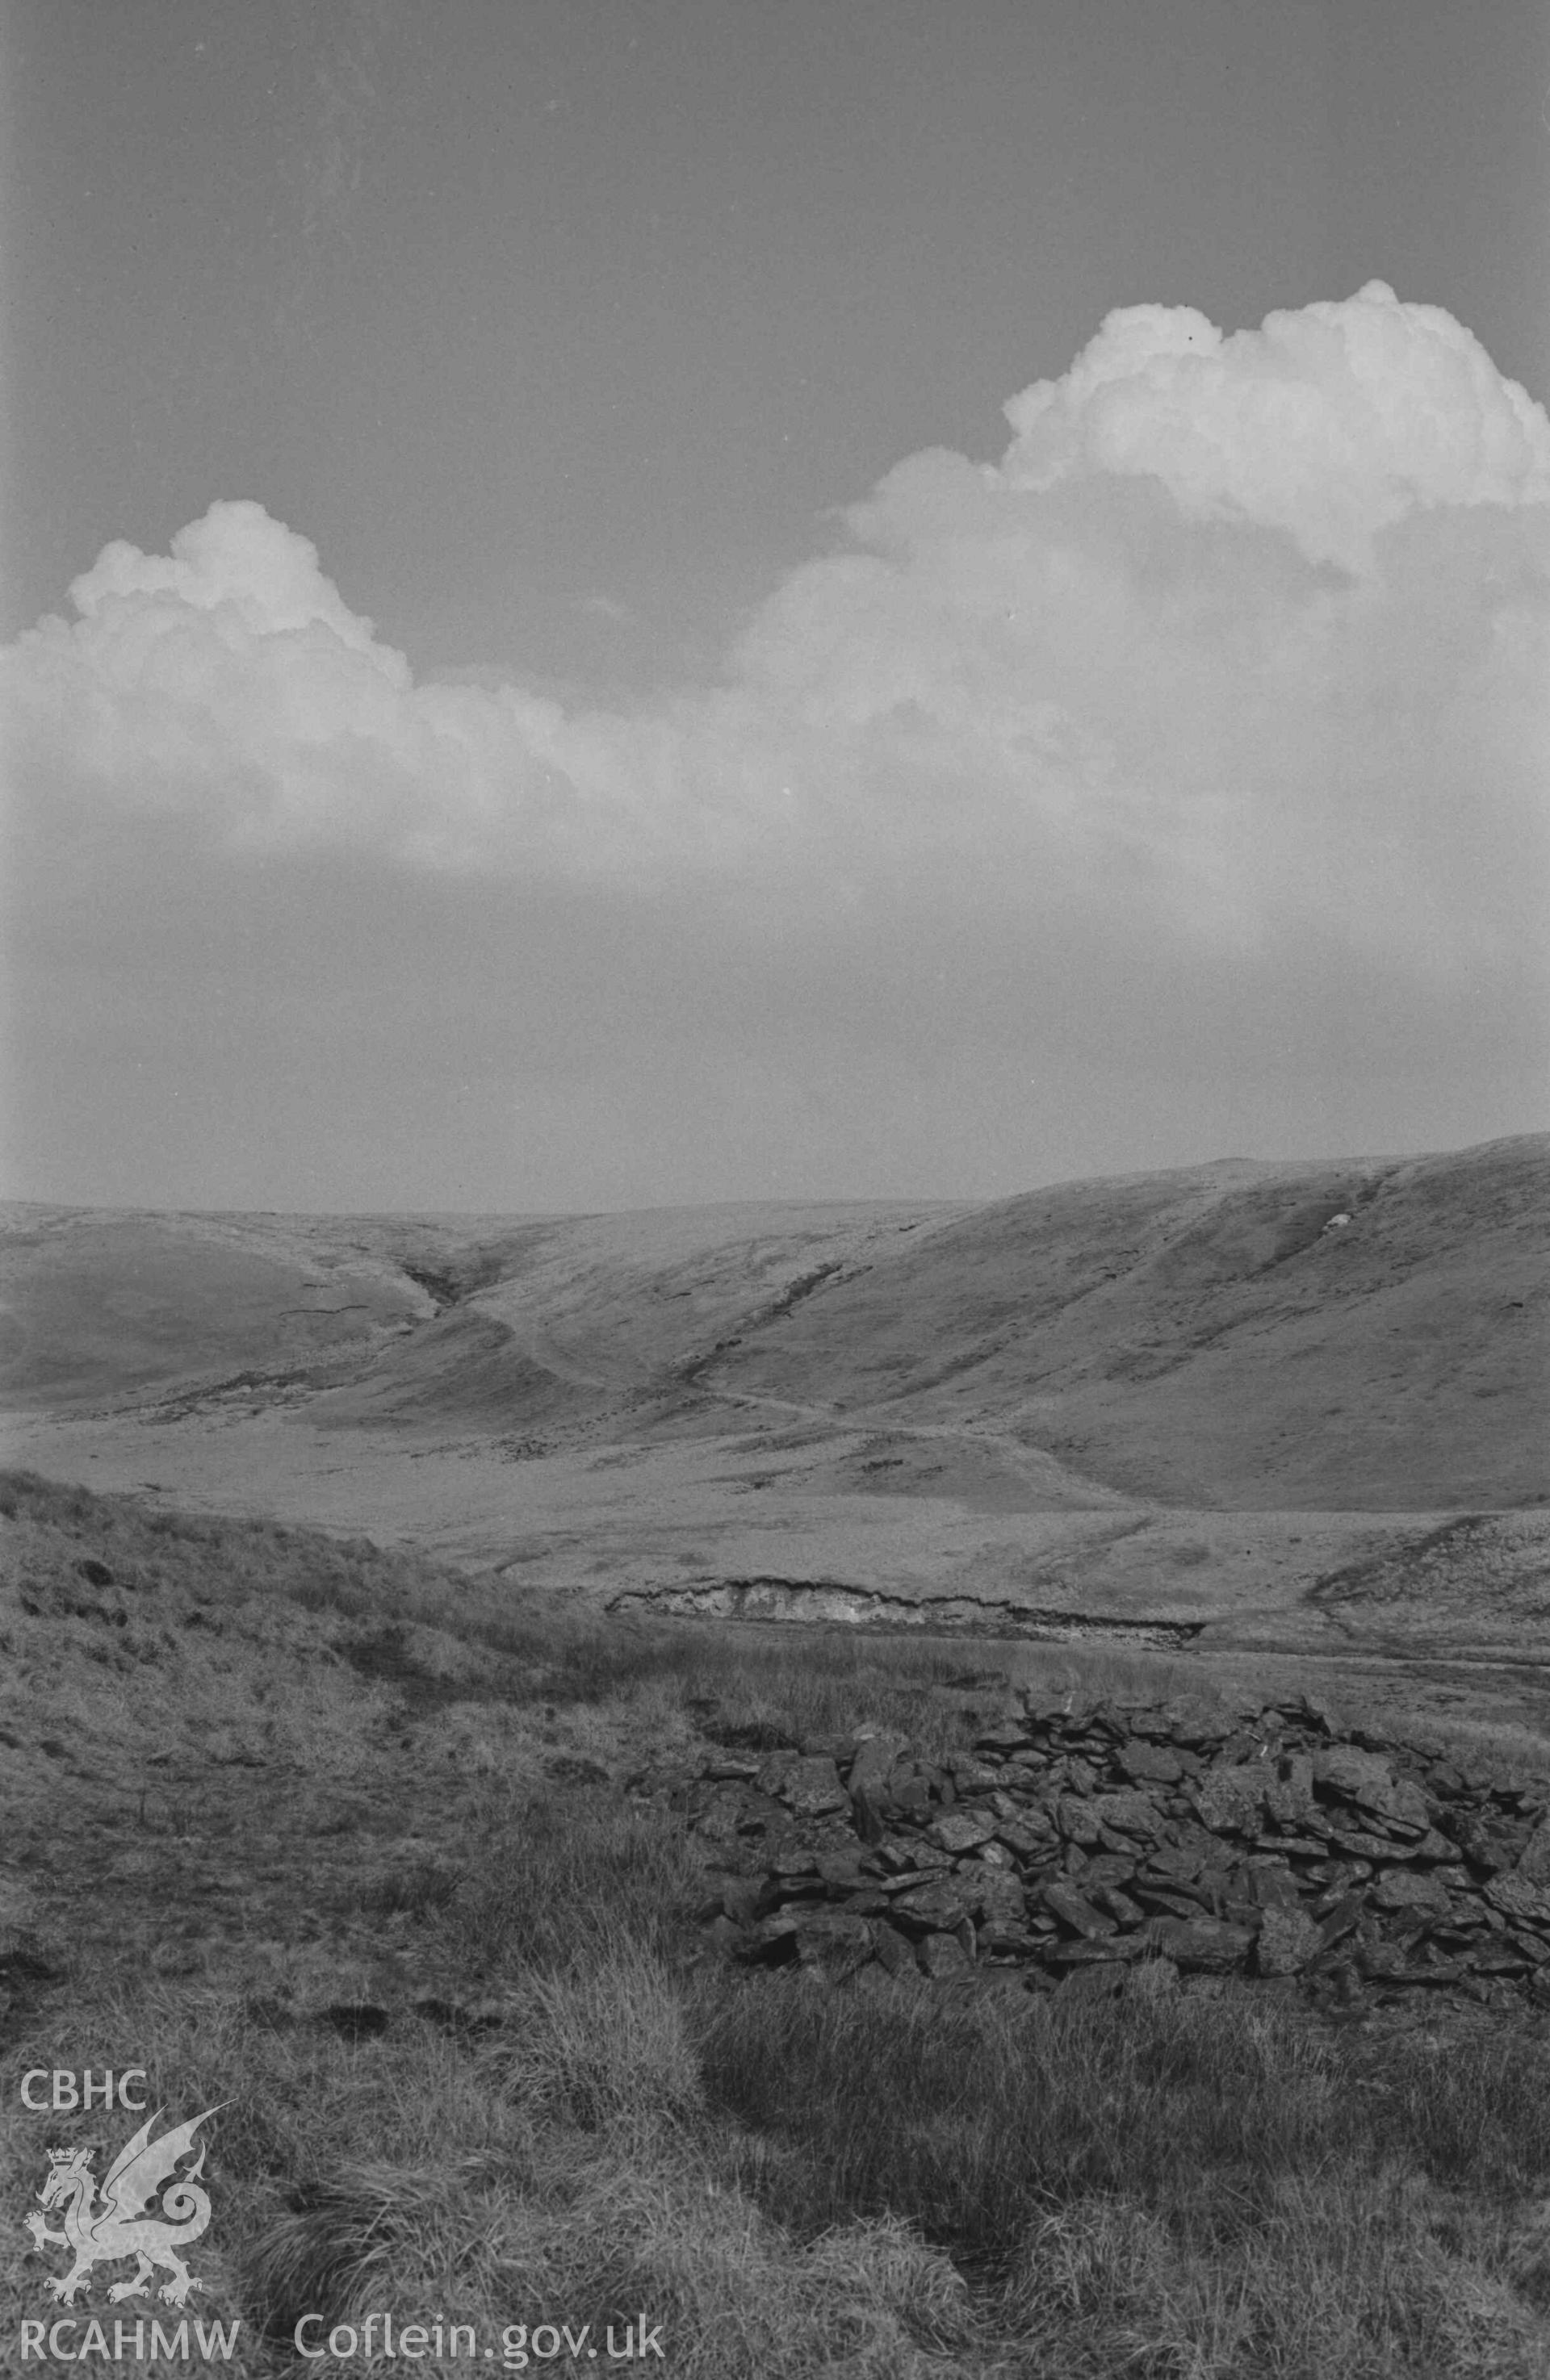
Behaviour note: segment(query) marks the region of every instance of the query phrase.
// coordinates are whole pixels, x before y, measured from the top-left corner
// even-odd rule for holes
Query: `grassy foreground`
[[[0,1488],[6,1841],[0,2327],[8,2362],[63,2257],[35,2252],[23,2228],[55,2143],[96,2146],[99,2177],[131,2119],[28,2111],[18,2088],[29,2070],[143,2067],[170,2122],[217,2106],[206,2177],[215,2213],[189,2262],[208,2286],[188,2315],[243,2325],[230,2369],[256,2375],[398,2370],[367,2315],[442,2330],[420,2368],[572,2368],[569,2338],[660,2340],[629,2362],[705,2380],[779,2374],[1264,2380],[1542,2380],[1550,2367],[1550,2043],[1527,2028],[1442,2035],[1325,2030],[1242,1987],[961,1998],[920,1983],[858,1991],[707,1963],[694,1921],[699,1875],[677,1821],[621,1790],[630,1771],[715,1723],[815,1733],[870,1718],[946,1742],[970,1734],[986,1694],[953,1686],[963,1648],[774,1641],[753,1654],[711,1633],[594,1632],[409,1557],[255,1524],[195,1520],[15,1476]],[[290,2338],[304,2313],[353,2330],[356,2351],[302,2362]],[[159,2303],[104,2304],[114,2266],[77,2314],[174,2319]]]

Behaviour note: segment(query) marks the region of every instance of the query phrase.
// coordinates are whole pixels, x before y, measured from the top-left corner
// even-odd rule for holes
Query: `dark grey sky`
[[[421,680],[519,691],[524,827],[506,848],[512,722],[497,710],[384,725],[380,673],[359,702],[279,641],[316,608],[266,613],[268,643],[197,661],[158,613],[160,676],[128,627],[71,696],[71,747],[28,745],[17,835],[11,1187],[27,1195],[170,1202],[585,1206],[714,1195],[997,1191],[1088,1167],[1474,1137],[1526,1123],[1543,1066],[1543,990],[1515,905],[1542,862],[1544,739],[1526,627],[1483,627],[1483,588],[1543,582],[1544,492],[1447,465],[1420,503],[1472,511],[1425,584],[1385,565],[1391,605],[1331,626],[1315,577],[1351,561],[1274,494],[1275,427],[1202,503],[1244,529],[1209,550],[1113,492],[1117,468],[1196,505],[1194,466],[1162,460],[1163,381],[1135,463],[1092,446],[1080,525],[1007,489],[1000,525],[981,520],[969,477],[906,487],[873,545],[909,583],[885,596],[824,558],[857,551],[838,514],[924,449],[1001,463],[1008,398],[1067,373],[1115,308],[1192,309],[1228,334],[1380,283],[1472,331],[1494,377],[1550,394],[1550,21],[1538,0],[1498,0],[1486,18],[1439,0],[10,0],[5,21],[6,636],[29,631],[114,540],[155,557],[219,501],[246,500],[317,548],[322,573]],[[1410,887],[1407,926],[1380,930],[1324,853],[1349,814]],[[215,579],[292,588],[292,565],[241,516]],[[1477,643],[1480,670],[1434,718],[1409,678]],[[1420,394],[1461,456],[1492,436],[1439,384]],[[1461,761],[1469,723],[1507,740],[1485,802]],[[1105,789],[1105,826],[1068,832],[1056,781]],[[1385,485],[1409,434],[1393,404],[1361,468]],[[1469,908],[1446,972],[1430,907],[1463,884]],[[412,821],[471,771],[451,841]],[[991,616],[1031,624],[1016,654],[964,639]],[[1013,783],[1035,745],[1043,839]],[[924,808],[971,783],[944,847]],[[914,654],[879,744],[880,677]],[[1505,541],[1460,561],[1484,503]],[[1401,389],[1422,368],[1397,347],[1372,370]],[[1083,558],[1068,597],[1050,593],[1055,552]],[[1188,590],[1157,609],[1158,568]]]

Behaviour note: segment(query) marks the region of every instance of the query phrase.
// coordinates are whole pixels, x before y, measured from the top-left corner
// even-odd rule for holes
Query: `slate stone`
[[[1249,1929],[1202,1916],[1190,1922],[1172,1918],[1155,1918],[1149,1923],[1145,1937],[1125,1937],[1140,1944],[1144,1937],[1185,1973],[1223,1973],[1243,1966],[1255,1941]]]
[[[1036,1726],[1068,1725],[1075,1731],[1080,1731],[1091,1706],[1086,1704],[1077,1706],[1074,1694],[1060,1696],[1042,1694],[1031,1688],[1024,1695],[1024,1706],[1029,1720]]]
[[[873,1929],[875,1957],[885,1972],[896,1975],[905,1972],[916,1973],[914,1947],[910,1939],[890,1925],[879,1923]]]
[[[900,1875],[879,1878],[879,1886],[885,1895],[894,1897],[926,1885],[934,1884],[950,1872],[950,1864],[944,1861],[942,1864],[929,1868],[920,1867],[909,1870]]]
[[[1428,1985],[1434,1987],[1456,1981],[1460,1971],[1455,1962],[1416,1961],[1406,1947],[1398,1943],[1377,1943],[1360,1947],[1357,1958],[1358,1968],[1366,1980],[1397,1985]]]
[[[1377,1908],[1386,1911],[1398,1911],[1407,1907],[1446,1910],[1450,1904],[1446,1887],[1437,1882],[1434,1875],[1405,1869],[1390,1869],[1378,1877],[1373,1887],[1371,1898]]]
[[[1143,1854],[1141,1846],[1130,1846],[1126,1853],[1118,1854],[1105,1851],[1089,1857],[1082,1872],[1084,1889],[1100,1883],[1127,1888],[1137,1873]]]
[[[1265,1807],[1271,1818],[1282,1827],[1292,1831],[1303,1825],[1314,1808],[1312,1757],[1304,1752],[1283,1755],[1276,1763],[1275,1775],[1266,1779],[1264,1794]]]
[[[1068,1940],[1050,1945],[1044,1955],[1051,1964],[1067,1968],[1094,1964],[1118,1964],[1139,1960],[1146,1955],[1148,1946],[1141,1936],[1115,1934],[1103,1937],[1085,1937],[1075,1941]]]
[[[838,1910],[821,1909],[802,1913],[796,1930],[797,1956],[801,1964],[819,1967],[836,1982],[866,1964],[873,1953],[873,1931],[865,1915]]]
[[[1141,1958],[1130,1964],[1126,1972],[1126,1990],[1130,1998],[1147,2001],[1155,2001],[1174,1998],[1180,1990],[1180,1973],[1172,1961],[1157,1952],[1154,1944],[1148,1942]]]
[[[1319,1927],[1319,1956],[1326,1951],[1355,1928],[1361,1917],[1365,1905],[1362,1894],[1353,1891],[1343,1894],[1323,1916]]]
[[[1279,1862],[1255,1858],[1248,1864],[1247,1884],[1250,1896],[1262,1910],[1279,1909],[1298,1909],[1301,1901],[1297,1880],[1289,1869]]]
[[[752,1782],[757,1779],[762,1764],[761,1756],[751,1753],[720,1752],[706,1763],[702,1773],[709,1779],[721,1781],[735,1780]]]
[[[1164,1833],[1166,1822],[1154,1801],[1146,1793],[1138,1790],[1096,1794],[1086,1806],[1098,1820],[1101,1827],[1126,1837],[1137,1837],[1148,1843]]]
[[[1550,1887],[1538,1885],[1515,1875],[1493,1876],[1484,1888],[1484,1897],[1491,1906],[1511,1919],[1550,1929]]]
[[[1206,1866],[1194,1880],[1192,1889],[1214,1907],[1229,1899],[1245,1897],[1238,1888],[1238,1870],[1226,1866]]]
[[[1219,1747],[1215,1766],[1250,1766],[1261,1767],[1266,1774],[1273,1773],[1273,1760],[1279,1754],[1278,1727],[1268,1731],[1256,1724],[1235,1728]]]
[[[729,1918],[739,1924],[745,1924],[754,1915],[763,1880],[763,1870],[756,1877],[727,1874],[708,1876],[706,1881],[713,1890],[719,1908]]]
[[[1056,1803],[1056,1820],[1062,1838],[1080,1846],[1098,1847],[1101,1823],[1089,1800],[1075,1795],[1061,1794]]]
[[[996,1831],[997,1820],[991,1815],[955,1808],[934,1822],[928,1831],[928,1840],[951,1853],[960,1853],[970,1851],[990,1840]]]
[[[1423,1836],[1431,1829],[1430,1806],[1423,1792],[1412,1779],[1402,1777],[1396,1781],[1391,1807],[1382,1815],[1385,1825],[1390,1830]]]
[[[1469,1964],[1475,1974],[1487,1976],[1525,1975],[1532,1972],[1534,1963],[1511,1937],[1498,1938],[1488,1946],[1471,1954]]]
[[[1046,1887],[1042,1896],[1044,1906],[1065,1925],[1085,1937],[1092,1937],[1112,1934],[1116,1929],[1116,1922],[1070,1887],[1057,1884]]]
[[[1353,1828],[1341,1827],[1335,1829],[1330,1839],[1332,1847],[1346,1858],[1376,1862],[1406,1861],[1416,1857],[1419,1848],[1415,1843],[1399,1841],[1389,1836]]]
[[[883,1873],[896,1875],[913,1870],[919,1865],[913,1839],[908,1841],[890,1836],[873,1848],[873,1854]]]
[[[1251,1836],[1257,1832],[1263,1812],[1266,1775],[1263,1765],[1258,1762],[1214,1767],[1191,1784],[1186,1795],[1203,1825],[1213,1832],[1232,1832]]]
[[[954,1752],[946,1755],[943,1764],[953,1779],[960,1795],[995,1789],[1001,1783],[1002,1770],[999,1766],[993,1766],[972,1753]]]
[[[1185,1774],[1184,1767],[1176,1750],[1166,1742],[1132,1741],[1120,1744],[1116,1756],[1117,1764],[1127,1778],[1136,1784],[1151,1781],[1171,1783],[1178,1782]]]
[[[1314,1785],[1368,1813],[1373,1818],[1404,1818],[1426,1827],[1426,1801],[1412,1778],[1396,1778],[1392,1763],[1378,1752],[1358,1752],[1354,1744],[1330,1744],[1320,1752],[1314,1752]]]
[[[1047,1823],[1037,1824],[1003,1821],[997,1825],[995,1839],[1025,1863],[1047,1856],[1053,1852],[1056,1840],[1054,1830]]]
[[[1170,1699],[1165,1706],[1169,1736],[1174,1742],[1199,1750],[1213,1748],[1224,1742],[1229,1730],[1220,1714],[1198,1697],[1186,1695]]]
[[[1325,1794],[1356,1803],[1377,1815],[1386,1815],[1393,1807],[1396,1781],[1390,1762],[1376,1752],[1359,1750],[1354,1744],[1345,1743],[1324,1747],[1313,1755],[1313,1775],[1315,1786],[1324,1788]]]
[[[1007,1872],[987,1870],[978,1878],[961,1877],[970,1911],[985,1924],[1002,1928],[1022,1926],[1027,1913],[1027,1895],[1018,1877]]]
[[[845,1767],[854,1758],[860,1740],[853,1730],[838,1733],[817,1733],[802,1738],[799,1748],[804,1756],[821,1756],[833,1759],[838,1767]]]
[[[1147,1912],[1118,1886],[1100,1884],[1090,1888],[1090,1895],[1095,1905],[1107,1912],[1122,1928],[1134,1928],[1142,1923]]]
[[[1527,1845],[1519,1831],[1497,1818],[1488,1818],[1476,1810],[1450,1813],[1448,1831],[1455,1845],[1463,1852],[1471,1865],[1490,1875],[1514,1868]]]
[[[1006,1979],[1052,1990],[1056,1974],[1183,1963],[1200,1990],[1246,1963],[1269,1995],[1312,1995],[1334,2016],[1361,2013],[1361,1969],[1385,2000],[1442,1985],[1495,2010],[1550,2003],[1550,1815],[1544,1786],[1466,1769],[1361,1730],[1336,1741],[1334,1726],[1287,1705],[1258,1711],[1231,1730],[1218,1716],[1188,1723],[1200,1741],[1186,1744],[1168,1713],[1098,1710],[1053,1714],[932,1767],[897,1734],[808,1740],[800,1754],[718,1746],[696,1769],[652,1772],[688,1816],[709,1872],[699,1916],[712,1945],[745,1960],[799,1965],[817,1981],[967,1975],[976,1955],[995,1960]],[[1197,1752],[1215,1747],[1219,1757],[1202,1775]]]
[[[1145,1912],[1152,1914],[1174,1915],[1189,1921],[1202,1912],[1202,1903],[1181,1888],[1160,1886],[1143,1878],[1138,1878],[1131,1888],[1133,1897]]]
[[[879,1808],[885,1805],[890,1797],[889,1788],[894,1768],[908,1747],[908,1739],[897,1731],[889,1730],[873,1733],[859,1742],[848,1774],[848,1785],[852,1797],[865,1792]]]
[[[737,1954],[749,1962],[774,1963],[795,1957],[798,1923],[795,1914],[784,1912],[764,1917],[744,1930]]]
[[[827,1755],[803,1755],[793,1764],[780,1789],[780,1797],[798,1816],[813,1817],[848,1808],[850,1796],[841,1781],[836,1762]]]
[[[790,1815],[783,1804],[772,1796],[745,1789],[738,1798],[738,1831],[742,1834],[754,1835],[784,1830],[790,1825]]]
[[[1529,1839],[1518,1860],[1513,1872],[1518,1877],[1532,1884],[1550,1886],[1550,1817],[1541,1820]]]
[[[787,1779],[802,1756],[794,1749],[780,1749],[766,1755],[761,1763],[757,1779],[759,1790],[766,1795],[778,1796]]]
[[[803,1845],[794,1845],[773,1853],[769,1861],[770,1872],[776,1876],[793,1878],[809,1876],[816,1877],[819,1872],[819,1855],[812,1848]]]
[[[936,1981],[967,1972],[970,1962],[968,1955],[955,1933],[937,1932],[925,1935],[916,1946],[916,1960],[919,1971]]]
[[[855,1889],[862,1880],[863,1850],[860,1842],[852,1842],[835,1850],[821,1852],[817,1859],[817,1871],[830,1888]]]
[[[1166,1742],[1174,1736],[1174,1729],[1166,1709],[1156,1706],[1128,1710],[1125,1715],[1129,1737],[1150,1742]]]
[[[827,1897],[826,1888],[815,1875],[803,1877],[787,1877],[766,1876],[752,1911],[754,1917],[762,1919],[782,1909],[794,1912],[804,1905],[821,1905]]]
[[[1322,1946],[1320,1927],[1301,1911],[1284,1907],[1265,1908],[1255,1941],[1254,1955],[1255,1971],[1262,1976],[1277,1977],[1297,1974],[1308,1966]]]
[[[1221,1847],[1213,1837],[1202,1829],[1175,1840],[1160,1842],[1150,1847],[1142,1872],[1150,1877],[1187,1882],[1200,1874],[1206,1862],[1218,1856]]]
[[[978,1939],[982,1956],[989,1959],[1024,1962],[1036,1955],[1041,1949],[1040,1938],[1029,1927],[988,1922],[980,1925]]]
[[[940,1878],[895,1895],[891,1902],[892,1922],[918,1934],[949,1931],[968,1914],[968,1896],[956,1878]]]

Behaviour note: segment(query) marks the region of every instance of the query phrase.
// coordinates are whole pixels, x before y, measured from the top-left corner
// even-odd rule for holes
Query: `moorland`
[[[109,2143],[99,2114],[43,2122],[18,2107],[13,2069],[144,2064],[184,2114],[219,2102],[205,2306],[243,2319],[242,2369],[293,2371],[296,2313],[443,2309],[496,2340],[506,2324],[660,2323],[668,2369],[692,2374],[1539,2374],[1550,2358],[1550,2041],[1529,2002],[1406,2015],[1361,1999],[1338,2013],[1155,1959],[1117,1994],[833,1976],[727,1961],[706,1933],[704,1861],[679,1801],[641,1782],[734,1745],[817,1747],[888,1728],[943,1762],[1036,1697],[1118,1706],[1181,1697],[1229,1710],[1294,1694],[1523,1789],[1550,1776],[1550,1479],[1545,1471],[1550,1144],[1542,1137],[1446,1155],[1297,1167],[1240,1162],[1044,1190],[989,1205],[766,1206],[575,1218],[228,1216],[12,1207],[0,1249],[5,1654],[6,2330],[42,2308],[46,2260],[22,2242],[45,2135]]]

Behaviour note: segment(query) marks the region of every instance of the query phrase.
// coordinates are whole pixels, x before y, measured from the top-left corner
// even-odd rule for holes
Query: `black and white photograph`
[[[1543,0],[0,0],[0,2357],[9,2369],[222,2369],[248,2380],[617,2368],[706,2380],[1541,2380],[1550,2363],[1550,18]]]

